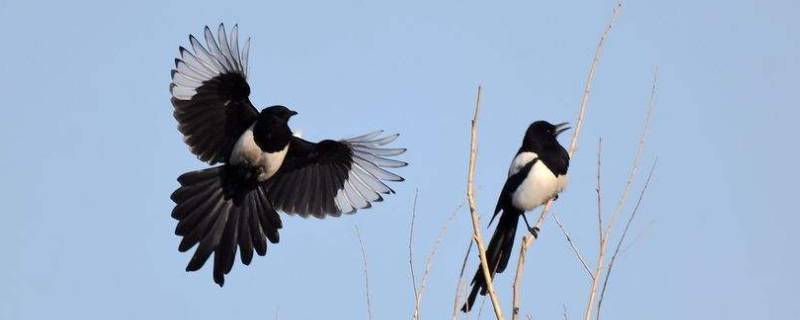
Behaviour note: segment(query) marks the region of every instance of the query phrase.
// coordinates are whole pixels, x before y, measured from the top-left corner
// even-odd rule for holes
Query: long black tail
[[[247,265],[251,262],[254,248],[258,255],[265,256],[267,249],[266,239],[275,244],[279,241],[278,229],[282,228],[282,223],[277,213],[270,204],[262,187],[257,183],[245,183],[231,167],[219,166],[203,170],[188,172],[180,176],[178,180],[181,185],[170,197],[176,204],[171,216],[179,221],[175,233],[183,238],[178,249],[182,252],[187,251],[199,243],[185,271],[195,271],[200,269],[214,252],[214,281],[221,287],[224,283],[224,275],[229,273],[233,265],[238,244],[242,263]]]
[[[520,216],[525,212],[516,210],[504,210],[499,219],[496,229],[486,250],[486,254],[489,270],[493,280],[495,273],[501,273],[506,269],[513,247],[516,231]],[[480,264],[472,281],[472,290],[467,301],[461,309],[464,312],[469,312],[474,304],[477,294],[486,295],[487,291],[487,286]]]

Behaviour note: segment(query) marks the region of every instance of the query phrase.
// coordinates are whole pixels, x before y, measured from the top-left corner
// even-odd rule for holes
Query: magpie
[[[250,265],[254,250],[260,257],[267,253],[267,242],[278,243],[282,221],[277,211],[300,216],[321,218],[354,213],[384,199],[382,195],[395,193],[384,181],[404,181],[402,177],[386,169],[403,167],[408,163],[390,158],[406,152],[405,148],[386,148],[399,134],[386,135],[378,131],[343,140],[308,141],[294,135],[288,123],[297,112],[279,104],[258,110],[249,99],[250,87],[247,81],[250,39],[239,49],[238,26],[234,26],[229,36],[221,23],[215,36],[207,25],[204,30],[205,46],[191,34],[188,39],[192,50],[180,47],[171,76],[170,92],[178,127],[191,151],[200,160],[215,166],[182,174],[177,179],[180,186],[170,197],[176,204],[171,215],[178,221],[175,234],[182,237],[178,250],[185,252],[197,246],[185,271],[198,271],[214,253],[213,281],[222,286],[235,261],[237,247],[242,264]]]
[[[567,184],[567,172],[570,158],[566,150],[557,141],[558,135],[569,129],[566,122],[554,125],[544,121],[536,121],[529,125],[521,145],[510,166],[507,179],[499,196],[494,213],[489,222],[489,226],[497,215],[502,211],[495,231],[486,250],[489,272],[493,280],[495,273],[502,273],[506,268],[511,255],[518,223],[521,215],[533,237],[538,237],[538,228],[529,226],[525,213],[557,197]],[[461,310],[466,313],[472,308],[478,293],[485,295],[487,291],[487,286],[480,264],[471,283],[473,289]]]

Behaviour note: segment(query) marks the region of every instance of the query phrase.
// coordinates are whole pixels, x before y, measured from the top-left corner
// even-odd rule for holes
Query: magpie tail
[[[486,250],[486,256],[490,275],[493,280],[495,273],[502,273],[506,268],[510,258],[513,248],[515,235],[520,217],[525,212],[513,209],[509,210],[504,210],[500,217],[494,233]],[[484,277],[481,265],[479,264],[472,281],[472,290],[467,300],[461,309],[462,312],[469,312],[474,304],[478,294],[486,295],[488,287]]]
[[[179,252],[185,252],[196,246],[194,254],[186,267],[186,271],[198,271],[214,252],[213,279],[219,285],[224,286],[224,276],[231,271],[238,247],[242,264],[248,265],[253,257],[253,249],[260,256],[265,255],[267,250],[266,240],[276,244],[279,240],[278,231],[282,226],[279,216],[270,204],[262,187],[257,183],[246,183],[241,179],[235,179],[238,173],[225,165],[202,170],[187,172],[179,177],[178,181],[181,185],[170,197],[176,204],[171,216],[178,221],[175,234],[182,237],[179,247]]]

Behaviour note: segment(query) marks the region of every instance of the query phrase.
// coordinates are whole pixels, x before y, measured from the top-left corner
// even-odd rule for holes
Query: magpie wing
[[[175,59],[175,67],[172,71],[172,81],[170,87],[175,118],[178,122],[178,128],[192,152],[201,160],[212,164],[226,161],[237,139],[256,119],[258,112],[249,99],[250,88],[246,80],[249,45],[249,38],[245,43],[243,49],[239,52],[238,37],[238,26],[234,26],[229,38],[226,34],[224,25],[220,24],[216,40],[208,26],[204,30],[205,46],[192,35],[188,36],[192,50],[180,47],[180,57]]]
[[[372,133],[340,141],[324,140],[317,143],[310,142],[297,137],[293,137],[286,157],[279,171],[265,183],[268,197],[275,208],[291,214],[297,214],[304,217],[313,216],[321,219],[327,215],[339,216],[343,213],[354,213],[359,209],[371,207],[371,203],[382,201],[382,195],[395,192],[382,181],[404,181],[402,177],[385,169],[407,166],[406,162],[387,158],[402,154],[407,149],[383,147],[396,139],[398,134],[381,136],[382,130]]]

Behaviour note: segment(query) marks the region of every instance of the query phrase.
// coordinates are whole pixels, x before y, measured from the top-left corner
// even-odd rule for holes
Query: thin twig
[[[464,287],[462,284],[466,284],[464,283],[463,278],[469,255],[472,249],[474,242],[470,239],[468,247],[465,254],[459,274],[456,291],[455,300],[452,313],[451,319],[456,320],[458,317],[458,313],[459,307],[462,303],[460,297],[461,299],[461,294]]]
[[[604,46],[610,32],[614,25],[622,7],[622,2],[618,2],[612,13],[612,17],[601,36],[596,48],[587,78],[577,117],[575,128],[568,151],[570,158],[573,157],[577,149],[578,139],[585,120],[585,116],[591,91],[592,85],[600,60]],[[545,218],[554,201],[550,199],[544,207],[537,220],[535,226],[541,229]],[[534,243],[536,238],[532,237],[523,237],[522,242],[522,247],[529,247]]]
[[[355,232],[361,247],[363,261],[363,265],[365,281],[365,293],[367,308],[368,315],[368,319],[372,320],[372,315],[370,297],[369,283],[368,268],[367,257],[363,241],[362,240],[360,231],[357,225],[355,227]]]
[[[626,254],[629,249],[630,251],[630,249],[650,232],[652,228],[655,223],[655,219],[649,221],[643,229],[630,241],[628,243],[620,252],[619,255],[622,256]]]
[[[425,261],[425,266],[420,285],[418,290],[414,290],[418,293],[415,298],[415,310],[413,319],[420,319],[421,300],[425,290],[428,277],[432,267],[433,258],[434,258],[442,241],[448,230],[449,226],[454,219],[456,215],[465,204],[463,201],[450,215],[448,219],[442,227],[439,232],[432,248]]]
[[[473,238],[478,248],[482,269],[487,290],[492,302],[496,318],[500,320],[504,319],[500,303],[493,284],[492,277],[489,271],[487,259],[481,231],[480,219],[474,194],[474,177],[477,153],[477,132],[478,116],[480,109],[481,88],[479,85],[476,99],[474,115],[471,124],[471,139],[467,183],[467,196],[471,214],[473,229]]]
[[[606,253],[608,237],[603,235],[600,240],[600,249],[598,254],[596,267],[594,273],[595,277],[593,279],[588,300],[584,317],[584,320],[591,320],[593,312],[594,302],[596,300],[599,283],[603,270],[604,265],[604,261]]]
[[[562,315],[563,320],[568,320],[568,313],[567,309],[566,304],[562,304],[562,310],[563,308]]]
[[[481,318],[482,320],[482,313],[483,311],[487,300],[485,296],[483,296],[479,298],[481,301],[478,313],[476,319],[480,320]]]
[[[526,246],[520,246],[520,252],[517,267],[515,278],[512,285],[513,294],[512,307],[512,319],[515,320],[519,319],[520,307],[520,289],[522,278],[524,271],[524,267],[527,248]],[[526,234],[523,238],[532,236],[527,234]]]
[[[626,236],[628,234],[629,228],[637,213],[643,198],[651,181],[657,162],[657,158],[650,170],[650,171],[633,210],[627,221],[623,231],[616,245],[616,247],[608,265],[598,303],[598,319],[600,315],[600,310],[612,270]]]
[[[658,67],[654,71],[648,106],[648,108],[643,127],[640,137],[638,146],[630,172],[621,196],[617,205],[616,209],[613,213],[606,227],[605,235],[603,237],[606,241],[602,242],[607,246],[607,239],[617,222],[616,221],[620,215],[623,209],[632,184],[635,177],[638,172],[640,162],[643,151],[646,145],[646,140],[655,104],[656,91],[657,87]],[[600,309],[602,302],[602,298],[598,300],[597,311],[597,319],[599,320],[600,316]],[[606,274],[603,286],[605,289],[608,279],[608,274]],[[593,303],[593,297],[590,297],[590,303]],[[618,252],[619,248],[617,248],[614,253]],[[587,311],[592,307],[587,306]],[[609,262],[609,271],[610,265],[614,262]],[[590,320],[589,317],[584,320]]]
[[[419,308],[418,303],[416,303],[418,294],[417,289],[417,284],[415,276],[414,266],[413,259],[413,239],[415,222],[416,212],[416,207],[419,191],[417,187],[413,200],[412,205],[410,228],[408,247],[409,264],[412,282],[412,286],[415,299],[415,307],[414,312],[413,319],[417,319],[418,309]]]
[[[584,268],[588,275],[590,280],[594,278],[594,276],[591,271],[584,257],[576,246],[566,229],[558,217],[558,215],[554,213],[551,217],[552,217],[562,232],[571,248],[574,254]],[[522,260],[522,256],[519,258]]]
[[[602,207],[601,181],[602,161],[602,137],[600,137],[598,141],[597,162],[597,169],[596,190],[595,188],[597,199],[597,207],[598,229],[598,239],[602,239],[604,237],[603,230]]]
[[[646,138],[649,130],[651,119],[655,105],[655,101],[657,85],[658,69],[657,67],[654,72],[649,100],[647,113],[644,124],[644,127],[640,136],[638,147],[631,169],[621,196],[606,228],[609,230],[616,224],[616,221],[623,210],[630,189],[633,181],[639,169],[639,166],[642,154],[646,144]]]
[[[599,243],[598,255],[595,269],[591,283],[590,293],[586,308],[584,320],[591,320],[591,316],[592,314],[601,275],[602,275],[607,247],[608,233],[603,232],[602,217],[602,185],[600,177],[601,167],[602,163],[600,159],[602,158],[602,138],[600,138],[598,142],[597,160],[597,175],[596,186],[597,204],[598,224],[600,232],[598,237]]]

